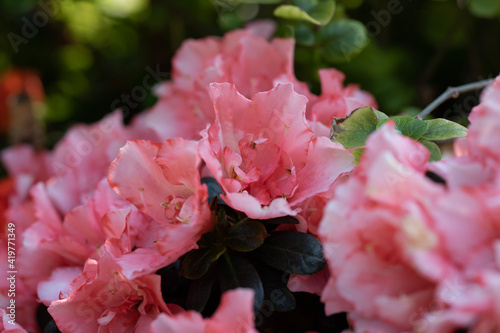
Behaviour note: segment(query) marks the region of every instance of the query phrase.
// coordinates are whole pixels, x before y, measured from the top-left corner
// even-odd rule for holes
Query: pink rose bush
[[[378,107],[374,97],[354,84],[344,85],[345,75],[336,69],[320,69],[321,93],[316,95],[296,79],[293,69],[294,40],[270,38],[272,26],[256,25],[228,33],[224,37],[185,41],[173,60],[172,79],[154,88],[160,100],[149,110],[135,117],[129,125],[124,125],[119,110],[92,125],[75,125],[51,151],[36,152],[29,146],[11,147],[0,155],[10,177],[0,183],[1,267],[4,272],[15,271],[15,316],[10,309],[12,281],[4,277],[0,283],[1,329],[6,332],[44,332],[56,327],[63,332],[244,332],[303,331],[406,332],[495,332],[499,330],[500,242],[500,151],[495,139],[500,125],[500,78],[484,91],[481,103],[471,112],[468,136],[456,141],[456,157],[431,163],[427,146],[401,134],[391,119],[368,137],[358,165],[350,149],[329,139],[331,121],[364,106]],[[15,251],[7,248],[15,234]],[[301,316],[312,307],[318,313]],[[7,261],[15,253],[15,261]]]

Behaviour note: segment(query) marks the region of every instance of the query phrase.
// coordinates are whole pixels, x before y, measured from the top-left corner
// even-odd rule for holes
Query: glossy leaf
[[[428,128],[426,132],[422,137],[422,139],[429,140],[444,140],[461,137],[465,137],[467,134],[467,128],[461,125],[451,121],[444,119],[433,119],[423,121],[428,124]]]
[[[267,236],[266,229],[263,224],[254,220],[247,220],[236,224],[229,228],[227,235],[224,242],[228,247],[237,251],[245,252],[255,250],[263,244],[264,240]]]
[[[426,122],[406,116],[395,116],[397,117],[392,117],[381,121],[377,126],[377,128],[381,127],[385,123],[390,120],[395,122],[396,129],[402,134],[415,140],[419,140],[426,132],[429,126]]]
[[[290,291],[287,286],[288,274],[280,272],[266,265],[262,265],[257,267],[263,285],[265,298],[269,300],[273,303],[275,311],[284,312],[294,310],[296,303],[294,295]]]
[[[321,51],[324,58],[328,61],[336,63],[350,62],[351,58],[358,54],[366,47],[369,42],[366,29],[362,23],[358,21],[346,19],[342,19],[338,20],[335,20],[324,26],[320,30],[318,36],[318,41],[322,46]]]
[[[212,246],[212,244],[216,242],[217,240],[214,233],[212,232],[207,232],[203,234],[202,234],[200,238],[197,243],[197,245],[201,248],[208,248]]]
[[[346,149],[349,149],[361,147],[365,145],[366,140],[370,134],[376,130],[379,119],[375,113],[373,108],[369,107],[363,107],[355,110],[345,118],[334,118],[331,131],[330,138],[332,141],[341,143]]]
[[[293,231],[276,231],[267,238],[262,246],[254,252],[257,259],[276,269],[293,274],[307,275],[316,273],[323,269],[326,263],[322,253],[322,246],[318,239],[309,234]]]
[[[433,142],[425,140],[422,140],[421,143],[422,144],[429,150],[430,154],[429,161],[437,161],[441,160],[441,152],[439,147]]]
[[[309,26],[304,24],[305,25],[300,25],[294,28],[294,36],[297,43],[298,44],[306,46],[310,46],[314,45],[315,41],[315,33],[313,29]]]
[[[257,271],[251,263],[242,257],[233,253],[225,252],[221,261],[220,282],[221,292],[237,288],[251,288],[255,290],[254,303],[254,309],[257,311],[262,305],[264,294],[262,283]]]
[[[180,273],[183,276],[189,279],[198,279],[204,275],[208,270],[212,264],[212,249],[197,249],[199,250],[194,250],[186,254],[182,262]]]
[[[216,274],[216,265],[213,265],[201,278],[193,281],[190,285],[186,299],[186,308],[190,310],[194,310],[200,312],[202,312],[205,307],[210,295],[215,278]]]

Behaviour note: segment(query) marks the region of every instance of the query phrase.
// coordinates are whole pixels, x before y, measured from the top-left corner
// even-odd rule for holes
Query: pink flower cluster
[[[15,147],[2,151],[2,160],[11,178],[2,184],[1,203],[0,265],[2,272],[8,272],[6,223],[15,223],[16,260],[15,325],[8,323],[14,317],[7,307],[11,301],[8,279],[0,278],[1,329],[10,332],[39,332],[35,314],[41,303],[45,305],[60,330],[66,332],[255,332],[252,309],[253,295],[252,290],[238,289],[224,294],[218,309],[210,319],[165,302],[161,294],[159,269],[173,263],[195,247],[202,234],[213,229],[213,220],[208,204],[207,186],[201,184],[200,176],[214,176],[224,191],[223,199],[227,204],[251,217],[260,219],[300,214],[300,231],[316,231],[319,218],[315,215],[315,222],[308,226],[308,202],[325,201],[339,177],[349,173],[353,167],[353,156],[339,144],[330,142],[325,136],[333,116],[344,116],[358,106],[376,105],[372,96],[353,85],[342,87],[343,74],[333,69],[320,71],[323,93],[317,97],[295,78],[293,71],[294,40],[288,39],[267,40],[269,32],[260,25],[245,30],[230,32],[224,37],[185,42],[173,60],[173,79],[157,87],[159,101],[152,109],[136,117],[130,126],[124,126],[119,111],[92,125],[77,125],[70,130],[52,151],[36,152],[28,146]]]
[[[323,244],[330,275],[321,294],[327,314],[347,311],[355,332],[423,332],[442,333],[462,331],[482,333],[500,331],[500,152],[497,139],[500,128],[500,76],[483,94],[481,104],[472,110],[468,136],[456,142],[457,157],[431,164],[427,163],[428,151],[420,144],[396,133],[393,125],[389,123],[370,137],[360,164],[348,180],[337,187],[332,200],[328,202],[319,226],[319,237]]]

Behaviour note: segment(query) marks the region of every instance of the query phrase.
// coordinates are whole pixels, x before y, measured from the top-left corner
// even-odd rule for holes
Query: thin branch
[[[447,100],[451,98],[456,98],[462,93],[479,90],[491,84],[495,79],[488,79],[456,87],[450,87],[436,99],[430,104],[421,112],[415,118],[419,119],[423,119],[440,105]]]

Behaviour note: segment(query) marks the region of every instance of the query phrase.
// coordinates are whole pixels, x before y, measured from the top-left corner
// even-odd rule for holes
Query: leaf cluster
[[[437,161],[441,159],[441,152],[435,141],[441,141],[467,136],[467,129],[461,125],[445,119],[438,119],[424,120],[407,116],[397,116],[389,118],[387,115],[370,107],[363,107],[355,110],[349,115],[343,118],[334,118],[331,128],[330,137],[332,141],[341,143],[346,149],[355,149],[353,153],[358,163],[368,136],[389,121],[394,121],[396,129],[399,133],[423,144],[430,151],[430,161]]]

